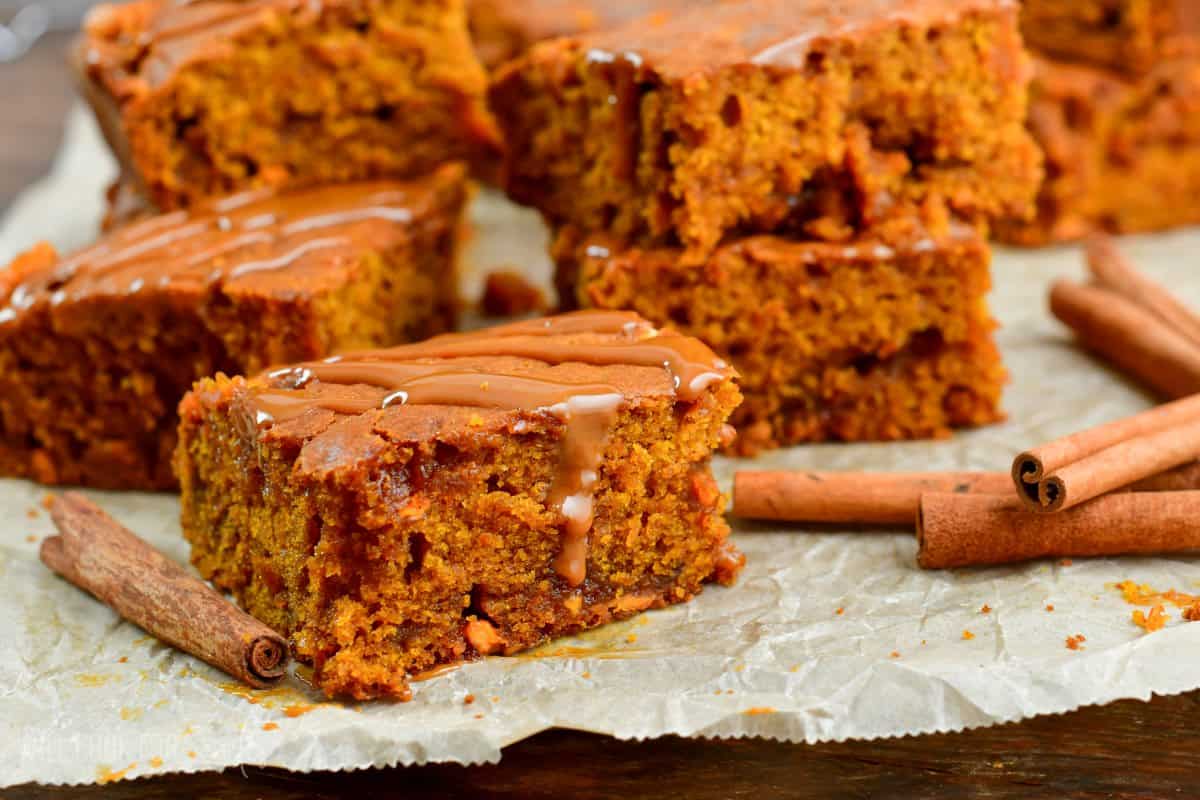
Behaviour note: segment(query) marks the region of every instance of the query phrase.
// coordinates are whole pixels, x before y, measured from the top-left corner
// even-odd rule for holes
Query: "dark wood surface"
[[[754,798],[790,797],[881,798],[1200,797],[1200,771],[1194,762],[1200,752],[1200,692],[1144,703],[1132,701],[965,733],[882,741],[806,746],[756,740],[722,741],[667,739],[636,743],[565,731],[548,732],[508,748],[500,765],[480,767],[434,766],[343,774],[298,774],[249,767],[218,773],[142,780],[68,791],[31,785],[0,791],[0,800],[38,800],[61,797],[130,800],[157,797],[199,797],[238,800],[261,797],[300,798],[372,797],[419,798],[467,797],[482,798]],[[61,59],[65,39],[59,35],[43,41],[21,62],[0,66],[4,108],[0,116],[0,209],[6,208],[19,190],[45,171],[60,140],[62,119],[71,97],[71,84]]]

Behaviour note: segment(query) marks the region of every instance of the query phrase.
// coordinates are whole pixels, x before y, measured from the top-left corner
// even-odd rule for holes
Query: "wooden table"
[[[1200,750],[1200,696],[1200,692],[1143,703],[1131,701],[966,733],[862,743],[794,745],[759,740],[702,741],[671,738],[637,744],[566,731],[550,731],[508,748],[500,765],[480,767],[434,766],[343,774],[298,774],[255,768],[184,777],[163,777],[68,792],[31,786],[0,791],[0,800],[29,800],[66,796],[110,800],[159,797],[257,798],[331,798],[340,796],[413,798],[616,798],[663,797],[692,799],[798,797],[875,798],[1200,797],[1200,771],[1193,762]],[[0,209],[6,208],[20,188],[45,171],[60,140],[63,116],[71,98],[70,80],[62,64],[63,37],[50,37],[17,64],[0,65],[4,110],[0,117]]]

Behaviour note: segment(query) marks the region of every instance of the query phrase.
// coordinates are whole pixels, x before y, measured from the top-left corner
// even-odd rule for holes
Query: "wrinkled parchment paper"
[[[1200,564],[1194,559],[1104,559],[928,574],[916,570],[914,537],[895,533],[839,533],[739,524],[735,538],[750,560],[737,587],[708,589],[692,604],[648,614],[514,658],[490,658],[418,684],[412,703],[343,705],[326,702],[295,676],[273,691],[249,692],[200,662],[163,646],[43,568],[36,558],[38,543],[52,528],[40,501],[47,491],[24,482],[0,481],[0,785],[29,781],[78,783],[171,772],[214,770],[245,763],[301,770],[334,770],[436,761],[497,761],[504,746],[554,726],[634,738],[662,736],[763,736],[799,742],[953,731],[1122,699],[1200,688],[1200,625],[1184,624],[1174,608],[1165,631],[1144,635],[1113,583],[1129,579],[1157,588],[1200,592]],[[1080,272],[1078,251],[1066,248],[1042,252],[1001,252],[996,257],[994,307],[1005,325],[1000,339],[1013,377],[1006,401],[1010,422],[938,442],[800,447],[768,455],[752,464],[720,460],[716,470],[725,483],[737,466],[891,470],[1007,468],[1015,450],[1147,407],[1149,397],[1075,348],[1045,310],[1046,287],[1053,276]],[[85,114],[75,113],[55,173],[23,198],[0,230],[0,262],[43,236],[69,249],[92,237],[111,166]],[[543,280],[549,275],[538,221],[493,197],[483,197],[474,211],[479,228],[470,257],[477,273],[518,263]],[[1128,241],[1131,256],[1193,303],[1200,304],[1200,230]],[[175,559],[186,561],[174,496],[93,493],[103,506]],[[1067,649],[1066,636],[1085,635],[1082,650]]]

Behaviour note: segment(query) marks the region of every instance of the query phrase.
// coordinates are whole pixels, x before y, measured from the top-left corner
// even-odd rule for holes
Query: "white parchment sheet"
[[[308,770],[331,770],[434,761],[495,762],[504,746],[554,726],[635,738],[662,736],[765,736],[799,742],[951,731],[1073,709],[1077,706],[1200,688],[1200,626],[1182,622],[1176,608],[1166,629],[1146,636],[1113,584],[1128,579],[1160,589],[1200,592],[1200,562],[1194,559],[1103,559],[931,574],[916,569],[911,535],[814,532],[739,524],[735,538],[749,560],[737,587],[708,589],[692,604],[652,613],[518,657],[486,659],[420,684],[410,704],[327,704],[295,678],[264,694],[241,690],[222,674],[151,639],[42,567],[35,552],[52,525],[40,503],[46,490],[18,480],[0,483],[0,787],[28,781],[77,783],[153,774],[219,769],[244,763]],[[1004,325],[1000,338],[1013,379],[1006,398],[1010,422],[939,442],[801,447],[774,453],[751,463],[721,460],[716,467],[724,484],[737,466],[831,469],[1006,469],[1015,450],[1139,410],[1151,402],[1139,389],[1079,352],[1045,310],[1046,287],[1053,276],[1081,271],[1076,249],[1000,253],[996,257],[994,306]],[[23,199],[0,229],[0,262],[42,237],[70,249],[92,237],[112,167],[85,114],[75,113],[55,172]],[[479,271],[518,263],[545,280],[544,234],[534,216],[487,195],[477,203],[472,265]],[[1127,241],[1128,252],[1149,271],[1200,306],[1200,230]],[[94,493],[97,500],[131,528],[180,561],[186,561],[174,496]],[[1084,634],[1083,649],[1067,649],[1065,638]]]

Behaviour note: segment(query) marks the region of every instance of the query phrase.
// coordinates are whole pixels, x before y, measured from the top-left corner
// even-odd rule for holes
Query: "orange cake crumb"
[[[975,634],[968,630],[964,630],[962,633],[962,640],[972,640],[975,638]]]
[[[1155,605],[1151,610],[1148,615],[1139,609],[1132,612],[1132,620],[1134,624],[1142,628],[1148,633],[1155,632],[1162,629],[1169,618],[1162,605]]]
[[[1068,636],[1066,639],[1066,648],[1072,650],[1078,650],[1082,649],[1082,643],[1086,641],[1086,637],[1081,634],[1073,636]]]
[[[991,606],[985,604],[980,608],[980,613],[985,614],[989,614],[992,610]]]
[[[278,730],[279,726],[273,722],[267,722],[262,725],[262,730],[267,731],[271,731]]]

